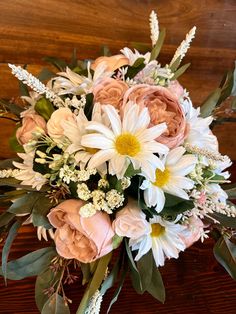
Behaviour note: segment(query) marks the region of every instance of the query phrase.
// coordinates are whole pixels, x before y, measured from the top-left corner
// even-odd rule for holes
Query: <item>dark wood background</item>
[[[0,98],[9,98],[18,96],[18,83],[7,68],[7,63],[28,64],[28,69],[36,75],[45,64],[41,58],[49,55],[69,59],[73,49],[77,48],[79,58],[94,58],[99,55],[100,47],[106,43],[114,54],[125,46],[132,47],[133,42],[149,43],[149,27],[148,18],[152,9],[157,10],[161,26],[167,28],[167,37],[160,58],[163,63],[170,61],[176,48],[192,26],[197,25],[197,34],[185,61],[191,61],[192,66],[181,79],[181,83],[189,90],[195,105],[199,105],[213,89],[217,87],[226,70],[232,68],[236,55],[236,0],[157,0],[105,0],[101,1],[51,0],[10,0],[6,1],[0,0]],[[166,287],[167,297],[166,305],[162,305],[147,295],[140,297],[132,290],[130,282],[125,285],[119,300],[110,313],[139,314],[148,313],[185,313],[194,314],[210,313],[219,314],[236,312],[236,284],[215,261],[212,252],[213,241],[207,241],[203,244],[198,243],[181,255],[180,259],[168,261],[162,272]],[[6,288],[0,280],[0,313],[38,313],[34,303],[34,278],[18,282],[10,282]],[[217,127],[214,131],[219,139],[221,152],[236,160],[235,124],[230,123]],[[17,238],[10,258],[17,257],[40,247],[30,227],[25,227]],[[0,159],[13,156],[8,144],[8,139],[15,125],[7,120],[1,120],[0,137]],[[68,289],[68,296],[73,298],[72,313],[75,313],[75,309],[82,295],[83,289],[77,284]],[[103,303],[107,305],[111,294],[110,292]]]

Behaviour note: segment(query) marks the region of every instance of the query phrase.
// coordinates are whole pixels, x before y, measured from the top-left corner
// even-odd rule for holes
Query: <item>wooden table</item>
[[[10,73],[6,63],[28,64],[28,69],[36,75],[45,63],[41,58],[47,55],[54,55],[68,60],[73,48],[77,48],[79,58],[94,58],[99,55],[100,45],[107,44],[113,53],[117,53],[124,46],[132,47],[133,42],[149,43],[149,32],[148,17],[152,8],[158,12],[160,24],[168,29],[165,44],[159,59],[162,63],[170,61],[177,46],[183,39],[187,31],[195,24],[198,28],[196,37],[185,61],[192,61],[192,66],[181,79],[181,83],[189,90],[195,105],[199,105],[218,84],[226,69],[232,68],[236,55],[236,2],[232,0],[219,1],[213,0],[176,0],[157,0],[105,0],[101,1],[45,0],[9,0],[0,2],[0,98],[10,98],[18,95],[18,82]],[[148,295],[139,296],[133,290],[129,281],[125,285],[118,302],[112,307],[111,313],[120,313],[147,314],[151,313],[220,314],[224,313],[231,314],[236,313],[236,284],[215,261],[212,252],[213,241],[209,240],[203,244],[198,243],[179,256],[178,260],[169,260],[161,270],[166,287],[167,297],[165,305],[160,304]],[[16,282],[8,281],[8,286],[4,287],[3,280],[0,280],[0,313],[7,314],[21,313],[28,314],[38,313],[34,303],[34,278]],[[10,258],[16,258],[36,249],[41,245],[30,227],[24,227],[15,242]],[[229,122],[226,126],[219,126],[214,131],[218,136],[222,153],[229,155],[232,159],[236,160],[235,126]],[[1,120],[0,137],[1,141],[0,152],[0,159],[13,156],[8,145],[7,139],[12,132],[14,124],[6,120]],[[68,297],[73,298],[72,313],[74,313],[84,290],[77,283],[67,289]],[[102,311],[104,313],[112,294],[112,290],[105,298]]]

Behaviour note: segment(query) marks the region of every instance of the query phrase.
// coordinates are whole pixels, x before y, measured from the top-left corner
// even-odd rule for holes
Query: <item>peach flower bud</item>
[[[119,109],[122,105],[123,101],[123,97],[125,93],[128,89],[128,85],[125,82],[111,78],[105,78],[98,83],[92,91],[94,95],[94,98],[95,102],[99,102],[101,104],[108,104],[112,105],[116,108]]]
[[[121,210],[116,214],[116,218],[113,222],[113,227],[115,231],[115,232],[118,236],[127,237],[133,239],[137,239],[142,236],[151,232],[151,228],[149,223],[147,222],[145,218],[145,214],[140,210],[136,201],[132,200]]]
[[[35,113],[28,113],[23,117],[22,122],[22,126],[17,129],[16,133],[16,137],[19,143],[23,145],[27,143],[31,140],[33,139],[33,132],[45,133],[46,131],[46,123],[44,119],[39,115]]]
[[[167,88],[159,86],[152,86],[145,84],[140,84],[132,87],[125,93],[124,98],[123,105],[125,106],[127,102],[131,101],[137,104],[142,108],[147,107],[149,111],[151,120],[150,126],[156,125],[165,122],[167,125],[167,129],[161,136],[156,139],[159,142],[164,144],[170,148],[174,148],[182,144],[185,138],[187,130],[186,121],[184,113],[182,108],[177,99],[175,95],[170,92]]]
[[[60,142],[64,135],[64,130],[62,126],[62,122],[67,121],[75,122],[75,116],[69,108],[60,108],[55,111],[52,114],[50,118],[47,123],[47,127],[48,133],[51,138],[57,142]]]
[[[112,239],[115,234],[112,228],[110,218],[108,214],[99,211],[93,216],[86,218],[80,216],[79,211],[81,207],[86,203],[84,201],[71,199],[64,201],[50,211],[48,218],[50,222],[56,229],[54,239],[58,254],[67,259],[76,259],[84,263],[89,263],[109,253],[113,248],[112,243]]]
[[[91,67],[94,71],[101,63],[104,63],[106,65],[106,69],[108,72],[112,72],[121,67],[129,64],[129,60],[124,55],[120,54],[118,55],[116,55],[108,57],[106,56],[102,56],[98,58],[92,63]]]
[[[186,236],[180,236],[184,243],[185,243],[186,247],[190,247],[192,244],[196,242],[200,239],[201,235],[204,231],[204,225],[201,219],[197,217],[193,216],[191,216],[188,220],[186,224],[187,227],[187,231]]]
[[[184,92],[184,90],[182,86],[177,80],[173,80],[175,81],[171,81],[169,86],[168,89],[169,91],[175,95],[178,99],[182,96],[183,96]]]

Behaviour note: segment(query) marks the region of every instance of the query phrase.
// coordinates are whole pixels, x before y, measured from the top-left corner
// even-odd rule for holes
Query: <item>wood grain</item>
[[[93,0],[39,0],[35,1],[25,0],[0,1],[0,98],[9,98],[18,96],[18,82],[10,73],[6,63],[27,64],[30,72],[37,74],[46,63],[41,59],[45,56],[52,55],[69,60],[73,49],[77,48],[79,58],[95,58],[99,55],[100,47],[106,43],[114,54],[125,46],[133,47],[134,42],[150,43],[148,17],[151,10],[156,9],[161,26],[167,28],[167,35],[160,59],[163,64],[171,59],[176,48],[183,39],[186,33],[193,25],[197,26],[197,35],[185,60],[192,63],[191,67],[181,79],[181,83],[188,89],[195,105],[198,106],[219,83],[226,69],[232,68],[236,55],[236,0],[179,0],[175,1],[169,0]],[[235,314],[236,302],[236,284],[215,261],[212,252],[213,243],[208,240],[205,244],[198,243],[181,255],[179,260],[169,260],[161,270],[167,290],[167,300],[164,306],[148,295],[138,296],[131,287],[131,282],[127,281],[119,300],[112,309],[111,313],[152,314],[177,314],[181,313],[192,314],[208,313],[213,314]],[[0,314],[31,314],[38,313],[34,301],[34,278],[18,282],[9,281],[7,288],[0,280]],[[45,244],[39,244],[30,227],[24,227],[15,242],[10,258],[19,257]],[[221,151],[236,160],[235,124],[216,127],[215,132],[219,139]],[[15,126],[9,121],[0,119],[0,159],[13,156],[8,144],[8,139]],[[73,314],[82,296],[83,290],[78,283],[66,289],[68,296],[74,300],[71,308]],[[102,310],[103,314],[114,289],[105,298]]]

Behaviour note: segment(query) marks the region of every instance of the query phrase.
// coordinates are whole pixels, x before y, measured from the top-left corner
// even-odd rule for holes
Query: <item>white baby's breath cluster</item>
[[[0,171],[0,178],[6,178],[13,177],[17,176],[20,172],[20,170],[18,169],[3,169],[1,170]]]

